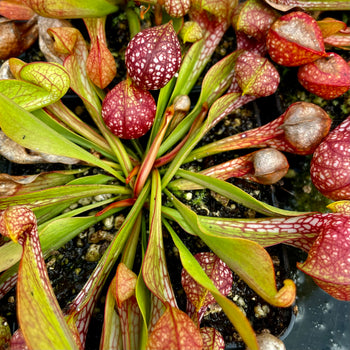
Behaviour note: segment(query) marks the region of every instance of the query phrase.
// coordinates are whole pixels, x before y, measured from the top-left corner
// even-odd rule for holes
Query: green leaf
[[[151,145],[159,130],[159,128],[162,122],[163,115],[165,111],[169,101],[170,95],[174,87],[175,81],[176,83],[176,79],[174,76],[164,87],[159,90],[159,95],[157,101],[157,106],[156,115],[152,126],[151,133],[147,146],[147,150],[148,149],[152,146]]]
[[[40,15],[44,17],[65,18],[73,18],[96,17],[101,17],[114,12],[118,11],[118,4],[124,4],[124,2],[117,0],[55,0],[47,2],[46,0],[27,0],[26,3],[36,12]]]
[[[222,59],[210,68],[210,69],[205,76],[202,83],[201,93],[199,99],[201,104],[206,101],[209,106],[220,96],[221,96],[226,89],[231,85],[234,74],[234,68],[238,57],[242,52],[242,50],[236,50]]]
[[[70,80],[67,72],[64,67],[56,63],[50,62],[35,62],[33,63],[26,64],[19,70],[19,78],[23,80],[6,79],[8,80],[0,80],[0,92],[28,111],[39,109],[55,102],[65,95],[70,85]]]
[[[0,209],[4,209],[11,205],[25,205],[30,208],[39,207],[51,206],[54,202],[57,203],[68,201],[75,199],[75,200],[86,197],[94,196],[100,194],[130,195],[131,193],[130,189],[122,186],[108,185],[93,184],[89,185],[69,185],[59,186],[42,190],[21,195],[5,197],[0,198]]]
[[[225,116],[225,113],[228,108],[241,94],[239,93],[228,94],[230,99],[224,99],[224,104],[218,104],[215,100],[221,96],[231,83],[233,78],[234,66],[238,57],[242,52],[238,50],[227,56],[214,65],[205,76],[202,85],[201,93],[198,101],[192,112],[184,119],[183,119],[160,148],[160,152],[164,152],[164,148],[169,147],[184,136],[191,126],[199,113],[204,101],[209,105],[213,104],[208,116],[194,136],[190,137],[185,144],[179,151],[167,170],[162,180],[163,189],[170,181],[176,171],[181,165],[192,150],[212,126],[216,118]]]
[[[200,223],[196,214],[173,196],[170,192],[166,191],[167,195],[186,221],[191,224],[197,235],[207,244],[209,248],[229,266],[234,271],[257,293],[264,299],[272,305],[286,307],[291,305],[295,298],[296,289],[294,283],[290,280],[285,280],[285,285],[278,292],[275,282],[275,274],[272,261],[265,249],[255,242],[246,239],[220,236],[215,235],[205,229]]]
[[[188,95],[203,70],[210,59],[220,41],[228,26],[227,22],[225,20],[213,18],[209,19],[204,10],[200,14],[196,19],[200,22],[202,28],[204,28],[204,38],[194,43],[188,51],[181,65],[176,85],[172,95],[172,100],[178,95]]]
[[[150,312],[150,292],[145,283],[143,279],[142,270],[138,276],[135,292],[135,296],[137,301],[138,306],[139,306],[143,322],[141,322],[140,341],[140,349],[144,349],[148,338],[148,323]]]
[[[232,53],[221,60],[213,66],[212,66],[203,79],[200,96],[194,108],[186,118],[182,120],[171,135],[165,140],[160,149],[160,154],[162,154],[184,136],[193,123],[193,122],[200,112],[203,104],[205,101],[210,106],[214,103],[214,101],[220,97],[230,85],[232,81],[234,73],[234,66],[238,57],[242,51],[240,50]],[[228,103],[232,104],[232,99],[242,95],[237,93],[231,99]],[[208,119],[210,116],[210,124],[212,118],[209,113]]]
[[[115,278],[114,278],[108,289],[106,297],[104,312],[104,320],[102,333],[100,343],[100,350],[118,349],[122,349],[123,347],[122,339],[121,320],[116,310],[116,303],[113,291],[111,290],[116,287],[114,286]]]
[[[68,140],[88,150],[91,149],[101,153],[104,156],[115,161],[116,159],[112,154],[111,150],[106,150],[106,147],[102,147],[102,146],[88,139],[77,134],[63,124],[59,122],[53,118],[43,110],[39,110],[32,112],[33,115],[55,131],[66,138]],[[79,125],[81,131],[85,129],[89,130],[87,125],[84,122]]]
[[[161,218],[161,190],[159,172],[155,169],[152,173],[152,185],[150,207],[150,231],[148,245],[142,266],[142,270],[144,281],[147,286],[151,291],[154,294],[165,304],[169,303],[171,305],[175,307],[177,306],[171,283],[166,265],[166,261],[163,240]]]
[[[166,187],[182,164],[185,162],[188,156],[193,149],[203,137],[213,124],[217,117],[219,117],[224,114],[219,114],[211,111],[217,111],[213,107],[218,105],[217,102],[222,99],[231,104],[241,95],[237,93],[233,93],[231,94],[225,95],[215,102],[209,112],[209,114],[199,129],[192,136],[191,134],[189,138],[176,155],[172,162],[168,168],[162,179],[162,188]],[[217,109],[219,110],[223,110],[223,113],[227,110],[227,105],[225,104]],[[182,123],[178,123],[181,128],[183,127]],[[226,96],[229,96],[229,99],[226,99]],[[177,129],[176,127],[175,133]]]
[[[233,92],[222,96],[214,102],[209,111],[206,124],[203,131],[203,135],[225,117],[231,113],[236,109],[249,102],[255,99],[255,97],[246,95],[242,96],[241,93]],[[187,158],[182,162],[185,163],[208,156],[208,152],[201,149],[207,146],[203,146],[197,148],[191,152]]]
[[[202,186],[218,193],[226,197],[227,198],[265,215],[272,216],[276,215],[279,216],[298,216],[308,214],[304,212],[299,212],[280,209],[258,200],[248,194],[239,188],[227,182],[211,177],[188,171],[181,169],[177,170],[177,175],[196,183]]]
[[[115,170],[93,155],[71,142],[38,119],[32,114],[28,112],[15,103],[10,99],[0,93],[0,127],[7,136],[22,146],[37,152],[40,152],[79,159],[88,163],[99,167],[112,174],[117,174]]]
[[[52,205],[48,205],[44,207],[34,207],[33,210],[36,215],[38,223],[41,224],[55,217],[61,213],[71,205],[78,200],[75,198],[68,200],[63,200],[59,205],[53,201]],[[100,184],[105,184],[114,178],[104,175],[100,174],[98,175],[89,176],[81,177],[77,178],[67,184],[68,185],[80,185],[91,184],[95,185]],[[89,206],[85,206],[84,208],[89,208]],[[104,204],[100,201],[100,205]]]
[[[258,350],[255,334],[249,322],[241,310],[230,300],[221,294],[210,279],[203,270],[198,262],[188,250],[186,247],[169,224],[164,219],[164,223],[172,237],[175,244],[179,251],[181,261],[183,266],[193,279],[198,283],[211,292],[215,299],[223,309],[225,313],[237,330],[246,344],[253,350],[254,349]]]
[[[55,130],[65,129],[69,130],[72,135],[76,136],[76,134],[81,135],[83,140],[89,140],[94,146],[96,150],[97,150],[107,157],[113,155],[111,150],[107,142],[100,133],[81,119],[60,101],[56,103],[52,104],[44,109],[49,113],[50,117],[44,114],[45,117],[42,117],[37,114],[36,115],[39,119],[43,120],[45,118],[45,123],[49,126],[49,118],[52,125],[56,125],[57,129],[54,126],[50,126]],[[80,144],[79,142],[69,137],[66,137],[70,140],[75,143]],[[57,120],[63,122],[66,127],[62,126]],[[82,144],[82,146],[87,147]]]

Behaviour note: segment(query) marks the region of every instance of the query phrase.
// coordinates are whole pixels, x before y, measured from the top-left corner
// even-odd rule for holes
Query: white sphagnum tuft
[[[104,100],[102,106],[102,115],[106,124],[113,134],[123,139],[134,139],[143,136],[151,127],[153,123],[156,111],[156,104],[151,94],[147,91],[139,88],[126,80],[116,85],[107,95]]]
[[[128,75],[138,87],[148,90],[156,90],[165,86],[171,79],[179,69],[181,62],[181,53],[180,44],[171,22],[167,24],[146,29],[140,32],[130,41],[125,54],[125,59]]]

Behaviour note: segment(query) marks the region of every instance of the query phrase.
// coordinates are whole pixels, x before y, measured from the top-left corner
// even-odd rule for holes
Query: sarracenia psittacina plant
[[[256,337],[248,320],[241,311],[225,294],[207,274],[176,233],[171,223],[174,219],[187,231],[198,236],[229,269],[235,272],[266,301],[275,306],[288,307],[294,302],[296,292],[294,283],[287,279],[282,288],[277,289],[272,259],[263,247],[280,242],[291,242],[303,232],[303,225],[293,226],[294,230],[264,237],[260,242],[249,233],[248,237],[219,235],[217,231],[226,230],[226,219],[216,225],[205,226],[210,217],[200,217],[177,199],[173,192],[176,176],[218,193],[263,215],[276,218],[277,222],[313,219],[326,225],[326,214],[310,214],[283,210],[259,201],[233,185],[222,180],[180,169],[193,155],[204,157],[206,153],[197,154],[196,146],[210,129],[236,108],[259,97],[271,95],[275,92],[280,80],[277,70],[264,56],[263,51],[242,46],[213,65],[203,77],[200,94],[192,109],[178,105],[180,98],[189,94],[232,20],[237,2],[194,1],[191,8],[187,8],[187,2],[179,0],[201,34],[192,45],[178,40],[170,22],[140,32],[127,50],[127,75],[117,97],[109,99],[115,91],[101,91],[95,84],[102,87],[107,81],[102,70],[89,62],[89,47],[79,30],[71,26],[52,27],[48,31],[54,40],[53,46],[63,63],[28,63],[12,58],[9,63],[14,79],[0,81],[0,126],[6,135],[27,149],[70,157],[85,165],[76,169],[21,179],[6,178],[12,192],[0,198],[1,219],[8,223],[3,232],[19,224],[28,243],[23,248],[8,240],[0,248],[0,269],[5,272],[0,276],[0,295],[4,296],[17,281],[20,295],[26,303],[34,298],[31,308],[40,321],[28,323],[25,315],[20,324],[23,336],[15,335],[31,348],[46,348],[52,334],[58,334],[66,348],[83,348],[92,312],[103,286],[118,258],[121,262],[107,294],[101,349],[111,349],[118,343],[130,348],[195,349],[213,341],[216,331],[201,331],[198,324],[178,306],[166,263],[166,252],[163,240],[163,229],[168,231],[179,253],[182,265],[192,279],[215,299],[250,349],[259,349]],[[31,210],[35,213],[42,252],[45,258],[78,234],[102,220],[122,211],[126,215],[123,223],[83,288],[63,312],[58,308],[44,272],[44,265],[38,244],[35,219]],[[241,134],[237,137],[240,148],[257,147],[256,137],[262,147],[282,145],[284,151],[311,153],[329,130],[330,118],[320,107],[303,102],[294,103],[277,121],[256,132]],[[76,16],[84,17],[91,39],[92,61],[102,65],[107,61],[99,56],[105,49],[94,51],[100,40],[105,44],[104,21],[93,19],[104,1],[93,2],[67,1],[49,3],[54,6],[40,15],[55,16],[54,9],[62,12],[57,17],[76,17],[60,10],[90,7],[95,14],[80,13]],[[69,88],[82,99],[94,125],[90,127],[60,100]],[[143,140],[135,140],[139,120],[127,120],[132,110],[144,117],[149,114],[154,120],[150,132],[145,134]],[[68,212],[63,211],[82,198],[109,194],[108,198]],[[41,318],[51,316],[58,329],[42,334]],[[143,99],[146,89],[161,88],[153,104]],[[125,98],[124,113],[105,113],[121,100],[118,96]],[[138,95],[124,92],[132,84],[143,91]],[[299,144],[300,140],[309,142],[316,128],[319,136],[311,145]],[[40,2],[26,1],[34,11],[41,11]],[[132,140],[124,141],[115,131],[119,127]],[[269,24],[264,24],[259,44],[263,45]],[[31,285],[37,276],[41,280],[33,297]],[[141,268],[134,264],[136,251],[141,251]],[[86,175],[87,168],[99,169],[98,175]],[[342,285],[341,277],[336,280],[328,279],[325,283]],[[171,12],[176,3],[167,1],[164,7]],[[21,226],[23,216],[30,219],[30,226]],[[310,244],[318,239],[313,233],[307,234]],[[144,52],[143,40],[149,44],[150,52]],[[115,2],[104,8],[107,13],[115,7]],[[23,271],[37,271],[23,279]],[[247,162],[250,172],[252,160],[247,155]],[[97,69],[92,77],[87,70],[93,68]],[[164,335],[169,335],[168,342],[161,342]],[[261,134],[274,140],[259,139]],[[326,253],[315,248],[316,255]],[[127,10],[138,12],[131,5]],[[109,125],[109,117],[116,119]],[[312,268],[306,263],[303,269]],[[136,249],[140,241],[142,249]]]

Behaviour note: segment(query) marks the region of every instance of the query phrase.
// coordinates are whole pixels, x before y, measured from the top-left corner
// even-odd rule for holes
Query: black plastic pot
[[[297,287],[297,297],[296,304],[298,311],[292,328],[287,336],[284,340],[287,350],[350,350],[350,303],[337,300],[330,296],[318,287],[310,277],[299,271],[296,271],[295,280]],[[289,254],[293,260],[297,254],[292,254],[296,249],[289,249]]]

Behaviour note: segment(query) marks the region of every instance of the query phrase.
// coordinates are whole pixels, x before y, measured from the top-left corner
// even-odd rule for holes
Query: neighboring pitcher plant
[[[0,81],[0,125],[4,136],[32,154],[55,155],[54,161],[73,165],[69,170],[15,177],[1,174],[5,189],[0,199],[0,232],[5,237],[0,249],[0,294],[2,298],[16,283],[19,328],[11,338],[11,349],[83,349],[92,312],[108,276],[117,263],[117,268],[106,296],[104,324],[99,349],[224,349],[225,343],[217,330],[200,326],[203,313],[214,300],[221,306],[249,349],[259,349],[255,333],[242,311],[226,296],[232,287],[232,270],[267,302],[277,307],[289,307],[295,301],[296,287],[292,280],[286,279],[282,288],[277,289],[273,262],[264,247],[284,243],[298,247],[309,254],[306,260],[297,267],[311,276],[320,287],[335,298],[350,301],[350,222],[349,179],[345,180],[336,188],[324,188],[321,164],[316,158],[313,163],[315,185],[332,198],[344,200],[330,205],[333,213],[298,212],[280,209],[260,201],[224,180],[235,176],[265,184],[272,184],[285,176],[289,166],[283,151],[303,155],[315,153],[315,157],[330,157],[321,142],[331,142],[331,119],[323,109],[315,104],[301,101],[291,104],[279,118],[265,125],[197,148],[208,131],[236,109],[255,99],[273,94],[278,88],[281,79],[278,70],[267,58],[267,51],[277,64],[291,66],[311,64],[322,65],[321,59],[336,60],[338,70],[347,73],[325,88],[322,82],[307,82],[307,66],[298,76],[302,85],[315,94],[327,92],[326,98],[334,98],[350,89],[349,66],[324,48],[323,33],[315,19],[303,12],[292,12],[284,16],[261,0],[247,0],[245,6],[234,1],[146,1],[159,24],[133,34],[124,57],[128,75],[114,86],[109,85],[116,73],[113,58],[107,47],[104,16],[121,9],[126,12],[131,31],[139,27],[139,10],[133,2],[113,1],[28,1],[21,7],[40,16],[58,18],[83,18],[91,41],[90,47],[78,29],[65,23],[48,28],[52,41],[50,57],[57,56],[57,62],[26,62],[12,57],[8,62],[11,75]],[[48,277],[44,258],[89,227],[123,210],[125,219],[82,290],[64,310],[59,307]],[[219,218],[198,215],[180,200],[182,190],[208,189],[257,212],[262,217],[253,219]],[[179,310],[167,268],[163,237],[165,230],[171,235],[183,265],[182,282],[188,298],[187,310]],[[186,163],[220,152],[247,148],[262,149],[197,172],[186,170]],[[225,32],[232,23],[237,36],[237,49],[202,73]],[[61,101],[70,88],[81,99],[92,120],[91,126],[84,122]],[[172,226],[174,222],[190,235],[198,236],[211,251],[192,255]],[[349,161],[349,120],[339,130],[337,161],[345,168]],[[282,29],[291,24],[301,32],[316,38],[317,49],[284,36]],[[66,212],[70,205],[84,197],[109,194],[106,200]],[[191,109],[188,96],[202,74],[201,91]],[[6,15],[19,6],[17,0],[1,2],[0,13]],[[142,266],[138,271],[134,266],[136,251],[142,251]],[[248,20],[251,11],[259,11],[260,19],[254,26]],[[284,50],[298,51],[298,62],[292,62]],[[87,171],[92,168],[100,170],[94,176]],[[295,1],[296,6],[303,8],[304,1]],[[336,3],[348,10],[343,0]],[[148,90],[159,90],[159,94],[153,94]],[[185,25],[183,15],[190,20]]]

